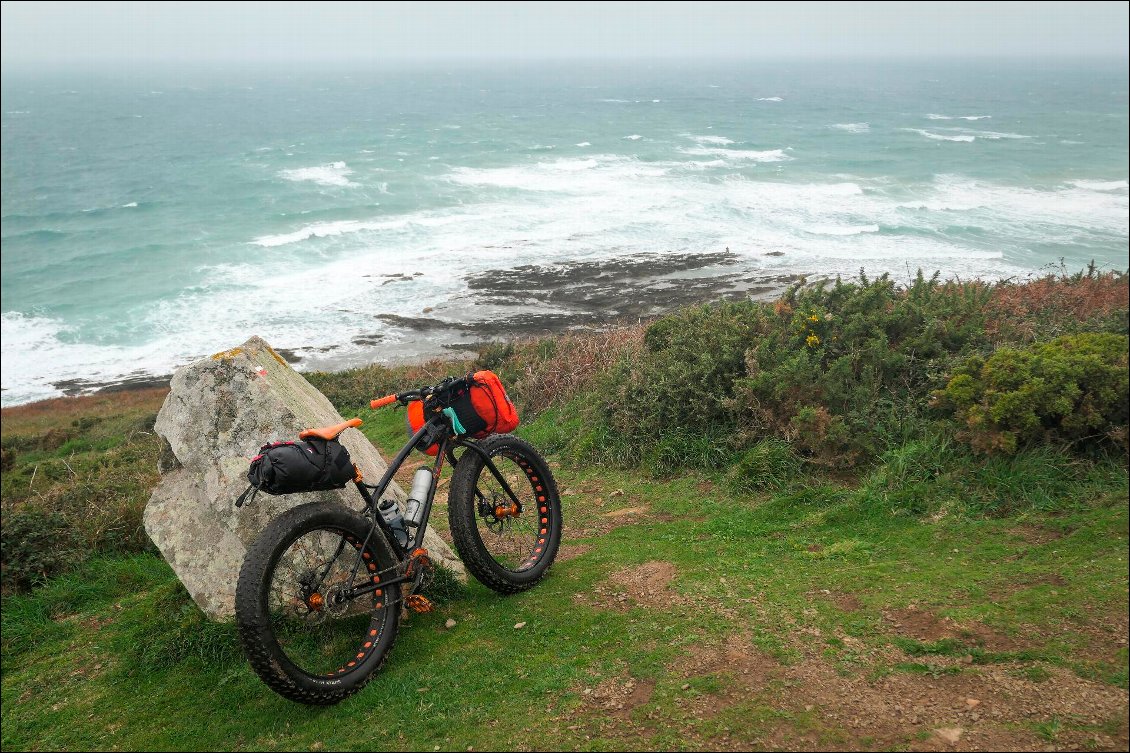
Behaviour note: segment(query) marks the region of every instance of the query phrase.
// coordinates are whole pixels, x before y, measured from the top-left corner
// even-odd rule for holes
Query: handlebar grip
[[[381,398],[372,400],[370,403],[371,409],[377,409],[393,403],[397,401],[397,395],[391,394]]]

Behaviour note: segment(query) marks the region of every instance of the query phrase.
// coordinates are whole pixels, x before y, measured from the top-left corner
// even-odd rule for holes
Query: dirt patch
[[[584,512],[575,513],[570,524],[570,535],[576,538],[585,538],[603,536],[613,529],[628,525],[635,525],[674,520],[672,515],[651,512],[650,505],[637,495],[609,497],[620,505],[626,500],[629,506],[606,510],[605,506],[611,503],[604,496],[593,494],[586,497]]]
[[[810,600],[824,600],[830,602],[838,609],[844,612],[856,612],[861,608],[861,604],[856,596],[851,594],[832,590],[823,589],[813,592],[808,592],[808,596]]]
[[[1044,750],[1050,741],[1037,732],[1038,726],[1059,719],[1054,738],[1055,747],[1088,747],[1116,749],[1126,741],[1126,691],[1085,681],[1066,671],[1054,670],[1050,679],[1039,683],[1016,676],[1015,670],[999,664],[936,677],[898,672],[872,681],[865,676],[843,677],[819,660],[809,659],[785,670],[786,688],[782,700],[795,709],[815,714],[821,724],[839,728],[860,743],[869,739],[881,747],[908,745],[911,750]],[[1074,725],[1093,727],[1082,731]]]
[[[1025,524],[1012,528],[1009,532],[1023,540],[1026,543],[1033,546],[1038,546],[1063,538],[1063,533],[1058,531],[1035,525],[1031,525]]]
[[[598,708],[622,718],[628,718],[633,710],[648,703],[651,699],[656,683],[650,680],[640,680],[630,677],[621,676],[604,679],[594,687],[583,689],[582,694],[589,709]]]
[[[673,673],[684,678],[693,678],[719,673],[729,674],[739,688],[762,687],[772,678],[780,675],[782,667],[775,659],[755,648],[746,636],[731,635],[722,644],[690,644],[687,653],[675,661],[670,667]]]
[[[897,635],[923,642],[935,642],[943,640],[954,640],[980,647],[990,651],[1002,652],[1022,650],[1026,645],[979,622],[960,623],[948,617],[939,617],[930,611],[910,607],[905,609],[885,610],[882,613],[884,621],[892,628]]]
[[[666,608],[672,605],[684,605],[689,602],[686,598],[672,590],[670,586],[677,573],[677,569],[672,563],[661,561],[652,561],[637,566],[623,569],[615,572],[592,589],[591,602],[595,605],[624,611],[634,606],[641,606],[655,608]],[[576,594],[578,598],[585,599],[585,594]]]
[[[1068,670],[1044,665],[1040,673],[1026,672],[1033,664],[1021,662],[971,666],[954,657],[930,657],[911,662],[896,648],[871,648],[854,640],[858,664],[850,670],[814,654],[788,666],[759,650],[745,634],[734,634],[719,642],[691,642],[655,681],[634,679],[625,673],[580,690],[581,704],[568,718],[570,730],[581,730],[645,750],[656,733],[676,734],[688,749],[733,750],[1003,750],[1125,750],[1128,742],[1128,693],[1123,689],[1078,677]],[[649,563],[634,569],[660,579],[675,574],[669,563]],[[935,627],[923,617],[925,627]]]

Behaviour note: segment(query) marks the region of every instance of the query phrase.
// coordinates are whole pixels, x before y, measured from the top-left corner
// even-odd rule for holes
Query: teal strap
[[[444,415],[448,416],[452,423],[453,429],[457,435],[463,435],[467,433],[460,421],[453,408],[449,407],[443,410]]]

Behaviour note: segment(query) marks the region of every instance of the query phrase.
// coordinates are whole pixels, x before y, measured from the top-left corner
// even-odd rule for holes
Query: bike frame
[[[454,468],[458,461],[454,453],[455,448],[462,447],[478,455],[512,501],[522,510],[521,502],[485,451],[475,442],[468,438],[454,436],[449,419],[440,413],[429,419],[419,430],[415,432],[389,465],[378,484],[368,484],[361,480],[355,480],[355,485],[365,502],[368,511],[376,526],[369,532],[380,529],[400,562],[407,560],[422,546],[440,476],[446,458]],[[432,470],[432,481],[424,505],[421,521],[407,547],[401,546],[394,533],[377,508],[378,501],[384,496],[394,476],[410,453],[424,437],[434,433],[438,427],[441,431],[441,437],[437,443],[439,447]],[[348,598],[352,599],[379,588],[383,588],[412,580],[408,573],[395,578],[383,580],[378,584],[369,584],[349,590]],[[476,489],[475,494],[481,500],[483,495]],[[362,548],[369,541],[367,536]]]

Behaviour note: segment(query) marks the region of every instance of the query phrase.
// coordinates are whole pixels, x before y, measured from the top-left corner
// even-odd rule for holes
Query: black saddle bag
[[[327,440],[314,437],[304,440],[280,442],[262,446],[257,456],[252,459],[247,475],[250,486],[235,502],[238,507],[254,498],[254,493],[261,490],[273,495],[280,495],[342,488],[357,476],[357,472],[345,447],[337,440]]]

